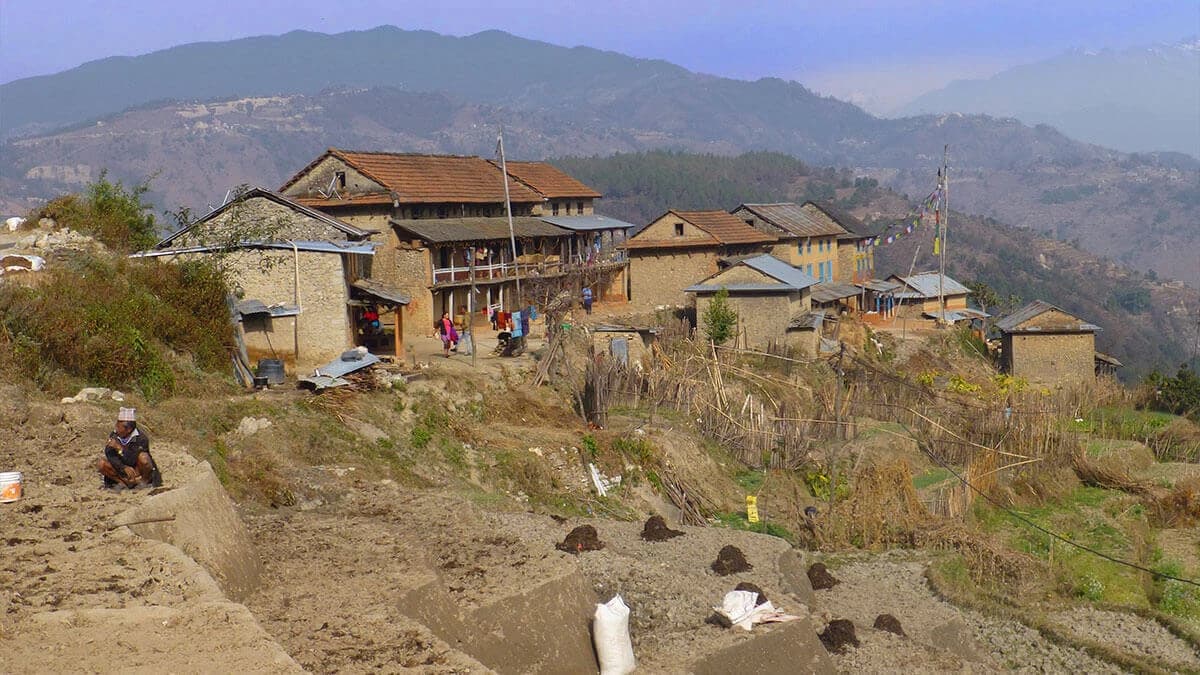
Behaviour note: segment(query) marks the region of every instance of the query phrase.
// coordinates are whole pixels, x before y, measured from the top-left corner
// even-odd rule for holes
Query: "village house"
[[[738,217],[724,211],[681,211],[671,210],[649,223],[645,228],[618,247],[628,252],[630,285],[629,300],[638,310],[652,310],[659,307],[681,307],[688,303],[684,290],[699,280],[717,273],[723,257],[764,254],[777,239],[754,228]]]
[[[1094,379],[1097,368],[1097,353],[1095,349],[1095,334],[1101,328],[1050,304],[1037,299],[996,322],[995,326],[1001,333],[1001,362],[1003,371],[1042,386],[1062,387],[1086,383]],[[1105,355],[1104,363],[1109,366],[1107,359],[1116,360]]]
[[[336,358],[347,349],[384,336],[385,331],[375,331],[361,322],[364,309],[370,306],[398,318],[408,299],[401,292],[368,279],[376,246],[367,240],[371,233],[260,187],[244,192],[159,242],[153,249],[133,255],[171,260],[220,255],[235,297],[235,317],[250,361],[266,358],[283,360],[289,369],[305,371]],[[403,323],[394,319],[386,339],[376,339],[374,344],[402,353]]]
[[[800,205],[793,203],[741,204],[731,213],[760,231],[776,237],[778,241],[771,250],[772,255],[804,271],[819,282],[840,283],[855,283],[871,279],[874,273],[872,237],[865,235],[865,226],[857,219],[825,204],[810,201]]]
[[[891,293],[898,305],[898,310],[907,314],[917,314],[935,318],[939,315],[939,296],[944,297],[946,316],[946,320],[952,323],[962,320],[981,318],[988,315],[969,308],[967,301],[971,291],[967,287],[948,276],[943,276],[932,270],[904,277],[893,274],[886,280],[900,286]]]
[[[738,315],[737,331],[746,346],[755,349],[763,349],[786,342],[793,322],[811,310],[810,290],[817,282],[804,272],[771,255],[761,254],[745,258],[685,289],[689,293],[695,296],[697,323],[702,330],[705,313],[716,294],[723,289],[728,293],[728,305]]]
[[[280,189],[286,196],[372,232],[380,244],[370,277],[411,297],[406,313],[428,333],[441,312],[457,313],[460,307],[478,307],[477,320],[488,308],[512,311],[533,298],[516,298],[517,278],[558,278],[568,287],[589,283],[599,299],[624,297],[626,262],[616,248],[633,225],[595,214],[593,203],[600,194],[548,164],[537,162],[508,162],[505,177],[496,163],[477,157],[347,151],[331,148],[295,175]],[[505,181],[514,221],[510,238],[505,197]],[[475,298],[466,298],[473,281],[478,291]],[[589,275],[586,283],[580,273],[586,270]]]

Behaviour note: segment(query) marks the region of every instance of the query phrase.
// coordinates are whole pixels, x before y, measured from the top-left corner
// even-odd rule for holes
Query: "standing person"
[[[450,352],[452,348],[457,349],[458,334],[448,311],[443,313],[442,318],[435,323],[435,329],[443,343],[443,353],[446,358],[450,358]]]
[[[592,313],[593,293],[589,286],[584,286],[582,293],[582,301],[585,312],[588,316]]]
[[[104,448],[104,456],[98,461],[98,469],[103,477],[104,488],[114,489],[148,487],[152,486],[157,487],[162,485],[162,478],[157,466],[150,454],[148,438],[136,428],[136,409],[123,407],[119,410],[117,422]]]

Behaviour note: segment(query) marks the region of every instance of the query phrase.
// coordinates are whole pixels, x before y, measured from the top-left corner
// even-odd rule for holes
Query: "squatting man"
[[[137,428],[135,409],[122,407],[119,411],[117,422],[104,447],[104,456],[98,461],[98,469],[103,477],[103,487],[115,490],[162,486],[162,477],[150,453],[148,437]]]

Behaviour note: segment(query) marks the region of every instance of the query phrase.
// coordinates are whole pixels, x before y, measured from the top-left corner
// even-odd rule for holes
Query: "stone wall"
[[[717,271],[717,250],[713,248],[693,248],[689,249],[630,250],[630,303],[635,311],[649,311],[661,306],[686,306],[690,303],[684,292],[685,288],[699,282]]]
[[[175,245],[184,245],[188,242],[217,243],[272,240],[323,241],[343,241],[348,238],[344,232],[316,218],[265,197],[259,196],[233,203],[223,212],[209,220],[198,224]]]
[[[299,317],[252,321],[244,326],[246,343],[252,365],[260,358],[281,358],[294,368],[298,365],[302,371],[325,364],[353,345],[354,337],[347,306],[349,298],[344,273],[342,254],[299,252],[299,290],[301,313]],[[235,254],[230,259],[231,285],[240,289],[242,299],[258,299],[266,304],[294,304],[295,261],[291,251],[249,251]],[[299,321],[298,335],[300,358],[297,365],[294,350],[293,321]]]
[[[769,343],[783,343],[787,338],[787,327],[791,319],[804,311],[804,303],[799,294],[733,294],[728,298],[729,305],[738,315],[737,329],[739,336],[744,332],[747,347],[754,349],[765,349]],[[696,316],[699,330],[704,331],[704,316],[714,296],[709,293],[696,298]]]
[[[283,192],[286,196],[294,198],[299,197],[320,198],[322,191],[327,191],[334,180],[337,172],[345,172],[346,187],[335,184],[335,188],[341,196],[386,192],[387,189],[336,157],[330,155],[323,158]]]
[[[1002,341],[1005,369],[1012,375],[1026,379],[1029,383],[1052,387],[1066,387],[1077,384],[1091,382],[1094,378],[1094,333],[1077,333],[1004,334]]]

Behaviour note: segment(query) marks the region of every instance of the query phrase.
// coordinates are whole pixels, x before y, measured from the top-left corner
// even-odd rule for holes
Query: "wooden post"
[[[395,307],[395,315],[394,344],[394,348],[397,362],[402,362],[404,357],[403,336],[403,313],[404,305],[397,304]]]

